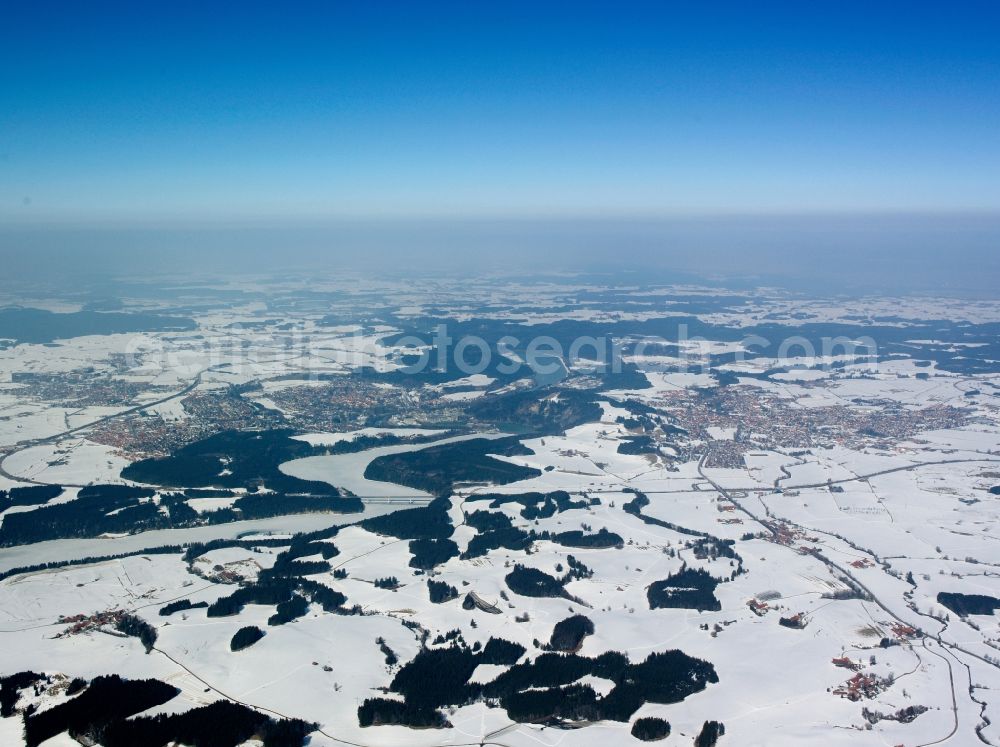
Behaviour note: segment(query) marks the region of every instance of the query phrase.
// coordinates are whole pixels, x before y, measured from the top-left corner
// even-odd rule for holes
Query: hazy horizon
[[[809,7],[793,3],[699,7],[636,2],[627,6],[442,3],[432,7],[302,3],[292,12],[249,4],[236,13],[184,3],[152,7],[111,2],[62,7],[56,14],[28,5],[9,11],[0,57],[0,254],[8,280],[128,272],[269,270],[286,267],[387,272],[621,270],[689,272],[832,291],[993,293],[1000,270],[1000,63],[995,5],[971,2],[951,14],[920,6]]]
[[[383,273],[388,275],[478,273],[524,274],[557,272],[621,274],[642,271],[646,277],[678,277],[684,274],[747,286],[773,284],[810,292],[837,293],[939,293],[995,297],[1000,257],[995,249],[1000,231],[1000,214],[942,214],[834,215],[714,215],[666,218],[456,219],[423,219],[233,222],[28,225],[0,227],[0,255],[4,257],[5,285],[41,280],[78,282],[90,276],[274,272],[290,271]]]

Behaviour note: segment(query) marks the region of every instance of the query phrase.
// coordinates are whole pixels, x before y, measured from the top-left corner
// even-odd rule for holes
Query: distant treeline
[[[186,503],[186,495],[175,493],[162,495],[158,504],[152,500],[153,489],[123,485],[93,485],[82,488],[75,500],[8,515],[0,526],[0,546],[10,546],[62,538],[89,538],[107,534],[123,534],[169,528],[180,528],[302,513],[325,512],[362,512],[364,506],[358,498],[334,495],[316,496],[264,493],[247,494],[236,499],[233,506],[199,514]],[[16,489],[20,500],[46,501],[62,492],[59,486],[41,486],[37,488]]]
[[[814,350],[823,351],[834,340],[874,339],[881,358],[901,353],[914,358],[912,339],[935,339],[941,344],[922,346],[919,358],[936,363],[937,369],[954,373],[996,373],[1000,350],[995,324],[990,322],[974,324],[957,320],[939,320],[916,322],[887,315],[872,319],[859,317],[842,321],[804,321],[790,328],[785,322],[763,319],[749,327],[710,321],[695,315],[709,309],[706,305],[692,304],[685,309],[689,313],[673,316],[658,316],[645,320],[600,321],[567,319],[530,325],[475,316],[464,320],[429,318],[414,321],[398,335],[418,335],[432,345],[434,327],[441,322],[448,323],[448,334],[456,340],[465,334],[480,337],[492,346],[505,335],[522,341],[550,337],[558,341],[564,351],[570,350],[574,342],[584,337],[615,339],[659,339],[667,345],[658,349],[655,344],[644,344],[641,352],[676,351],[676,340],[699,338],[725,342],[738,342],[752,337],[772,341],[785,340],[792,334],[805,339]],[[637,389],[650,386],[632,364],[624,363],[617,374],[606,366],[599,373],[607,389]],[[733,363],[742,358],[774,357],[773,347],[756,346],[752,349],[710,355],[710,364],[713,368]],[[954,346],[952,342],[981,343],[971,348]],[[465,374],[452,372],[451,356],[447,356],[450,374],[455,378]],[[864,356],[872,352],[860,346],[855,355]],[[506,360],[498,354],[493,356],[494,364]],[[796,354],[793,350],[786,354],[790,357]]]
[[[49,343],[55,340],[90,335],[105,335],[137,332],[176,331],[196,330],[197,324],[191,318],[164,316],[146,312],[128,313],[84,310],[75,312],[61,313],[35,308],[9,307],[0,309],[0,338],[13,339],[21,343]]]
[[[439,440],[458,435],[458,431],[448,430],[443,432],[439,431],[432,433],[401,436],[393,433],[382,433],[374,435],[360,435],[350,439],[341,440],[331,444],[313,447],[319,452],[325,454],[334,454],[355,453],[375,448],[403,444],[420,444]]]
[[[480,398],[470,402],[467,411],[469,415],[477,420],[506,430],[536,435],[553,435],[562,433],[569,429],[585,423],[599,421],[603,411],[597,402],[598,394],[593,391],[560,388],[558,397],[550,397],[551,389],[516,391],[506,395]],[[640,374],[643,386],[648,386],[648,381]]]

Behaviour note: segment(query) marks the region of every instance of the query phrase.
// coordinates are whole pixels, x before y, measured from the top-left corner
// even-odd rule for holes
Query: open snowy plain
[[[0,677],[4,677],[0,743],[32,743],[31,719],[64,708],[103,675],[164,682],[178,691],[164,702],[105,720],[178,716],[224,700],[276,722],[302,720],[308,745],[597,745],[638,743],[637,719],[658,718],[670,724],[664,744],[693,744],[709,721],[724,725],[720,745],[1000,745],[1000,365],[994,358],[997,305],[946,299],[830,301],[685,287],[608,289],[563,283],[515,285],[503,303],[477,282],[434,288],[331,283],[324,305],[292,304],[301,288],[259,282],[221,289],[246,295],[245,303],[213,301],[212,288],[191,289],[190,308],[125,299],[143,311],[192,316],[196,329],[82,336],[10,344],[0,355],[0,549]],[[559,341],[566,328],[605,334],[623,344],[625,372],[610,373],[568,358],[554,383],[530,370],[515,373],[407,368],[414,353],[440,350],[431,323],[443,318],[484,335],[535,328]],[[879,354],[786,354],[741,342],[745,330],[813,339],[809,324],[879,341]],[[69,719],[66,728],[38,742],[49,747],[113,738],[99,723]],[[253,727],[231,744],[289,744]],[[683,343],[675,324],[680,315],[706,343]],[[241,649],[233,636],[251,626],[264,635]],[[583,632],[566,643],[556,632],[571,617]],[[648,663],[676,651],[665,669]]]

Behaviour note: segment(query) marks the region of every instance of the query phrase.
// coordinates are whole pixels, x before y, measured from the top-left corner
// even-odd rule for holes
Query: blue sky
[[[0,216],[25,220],[248,217],[698,214],[707,212],[914,211],[994,210],[1000,207],[1000,12],[995,3],[549,3],[296,3],[268,8],[250,3],[91,3],[8,4],[0,40]]]
[[[995,3],[850,2],[638,3],[379,3],[213,4],[185,3],[10,3],[0,31],[0,219],[19,222],[407,217],[698,215],[708,213],[1000,211],[1000,10]]]

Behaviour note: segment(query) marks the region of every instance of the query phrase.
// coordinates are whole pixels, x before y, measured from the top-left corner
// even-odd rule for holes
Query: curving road
[[[49,485],[58,484],[64,487],[86,487],[82,485],[48,482],[12,474],[7,471],[3,465],[8,458],[29,448],[54,442],[95,426],[123,417],[134,414],[184,396],[194,390],[201,382],[203,374],[210,369],[204,369],[197,374],[192,382],[179,391],[157,400],[128,408],[119,412],[99,418],[85,424],[46,437],[19,442],[16,449],[0,457],[0,476],[12,481],[41,485]]]
[[[891,618],[905,625],[910,625],[909,621],[900,617],[867,586],[846,568],[816,550],[812,555],[833,571],[840,573],[868,595],[869,599]],[[699,461],[697,470],[700,476],[708,482],[720,494],[735,505],[739,510],[769,531],[774,535],[776,531],[767,520],[758,517],[741,503],[730,491],[743,493],[743,489],[732,489],[728,490],[711,479],[704,471],[704,465],[710,453],[706,452]],[[954,719],[952,728],[948,735],[937,740],[922,743],[921,747],[928,747],[948,741],[957,733],[959,726],[957,698],[953,673],[950,661],[941,654],[930,649],[927,644],[927,636],[921,641],[924,648],[930,653],[944,660],[948,667],[951,690],[952,708]],[[927,462],[895,468],[843,480],[833,481],[837,483],[868,479],[875,476],[932,465],[966,462],[995,462],[1000,460],[994,459],[960,459]],[[956,643],[943,640],[940,632],[930,637],[943,648],[961,652],[994,667],[1000,668],[998,664]],[[805,530],[809,529],[782,518],[784,524]],[[813,485],[804,485],[795,487],[823,487],[831,483],[824,482]]]

